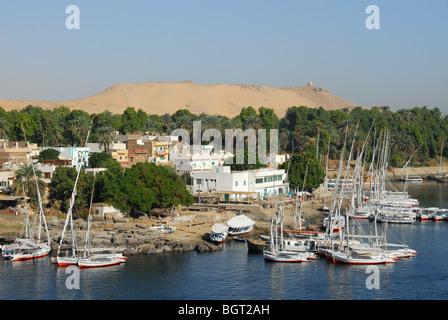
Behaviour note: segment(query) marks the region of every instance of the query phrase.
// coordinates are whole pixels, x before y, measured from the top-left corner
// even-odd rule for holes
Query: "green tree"
[[[193,203],[193,199],[185,187],[185,182],[170,168],[163,166],[158,166],[152,163],[138,163],[130,168],[123,169],[117,162],[109,161],[107,164],[107,171],[98,175],[95,191],[95,199],[101,202],[105,202],[110,204],[124,212],[128,212],[134,217],[138,216],[142,212],[148,212],[153,208],[162,208],[182,204],[184,205]]]
[[[102,153],[94,152],[96,153],[92,153],[89,157],[89,167],[93,168],[97,168],[104,167],[107,163],[107,162],[111,160],[115,161],[110,154],[105,152],[100,152]]]
[[[325,172],[317,158],[315,154],[315,149],[310,147],[305,151],[299,154],[295,154],[286,162],[280,165],[279,167],[288,171],[288,181],[291,189],[297,189],[302,190],[305,177],[306,173],[306,178],[305,185],[304,189],[309,191],[315,189],[317,189],[324,180],[325,176]]]
[[[59,155],[60,153],[59,151],[55,149],[50,148],[48,149],[42,150],[39,154],[39,158],[38,156],[39,162],[43,162],[43,160],[55,160],[59,159]]]
[[[77,175],[77,170],[72,167],[59,167],[56,168],[49,185],[49,193],[48,198],[52,204],[59,202],[61,211],[66,212],[69,207],[72,194]],[[88,207],[90,203],[91,194],[93,183],[93,175],[85,172],[81,170],[76,190],[76,195],[74,208],[74,212],[81,212],[82,209]]]
[[[42,171],[38,169],[33,169],[33,164],[28,164],[30,165],[25,165],[16,170],[14,176],[14,181],[11,187],[12,190],[15,195],[24,195],[31,198],[31,202],[34,204],[38,204],[38,189],[42,198],[43,198],[45,194],[45,190],[46,186],[44,181],[42,179]],[[35,183],[37,179],[37,184]]]

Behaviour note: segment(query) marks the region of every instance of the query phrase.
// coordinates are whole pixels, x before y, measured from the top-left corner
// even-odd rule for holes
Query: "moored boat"
[[[212,226],[211,234],[210,232],[210,237],[211,241],[220,243],[224,241],[227,237],[228,233],[228,226],[218,223],[217,223]]]
[[[227,222],[228,230],[228,235],[239,235],[251,232],[255,224],[255,222],[251,219],[244,215],[240,215],[231,219]]]
[[[269,261],[282,262],[309,262],[308,258],[309,254],[307,252],[287,251],[283,250],[280,250],[276,251],[265,251],[264,254],[264,259]]]
[[[115,265],[117,265],[123,262],[123,260],[117,257],[96,256],[92,256],[87,258],[79,259],[77,263],[78,267],[82,268],[103,267]]]

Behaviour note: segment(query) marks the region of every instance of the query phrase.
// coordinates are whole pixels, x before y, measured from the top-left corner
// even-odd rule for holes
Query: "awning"
[[[14,201],[20,199],[24,199],[24,196],[12,196],[4,195],[0,195],[0,201]]]

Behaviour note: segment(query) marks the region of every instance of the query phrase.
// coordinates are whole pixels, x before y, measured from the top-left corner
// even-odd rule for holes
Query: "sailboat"
[[[38,202],[39,218],[38,223],[30,224],[28,210],[26,202],[26,198],[27,198],[23,182],[23,177],[21,177],[22,187],[25,203],[25,220],[24,222],[25,234],[24,238],[17,238],[13,244],[2,247],[2,255],[5,260],[16,261],[35,259],[47,256],[51,250],[51,241],[45,216],[42,205],[42,201],[35,170],[33,162],[31,160],[31,165],[36,186]],[[42,223],[44,227],[47,237],[47,242],[42,242],[41,237]],[[35,229],[37,226],[37,235],[35,235]],[[23,126],[22,126],[25,136],[26,141],[26,135]]]
[[[81,268],[103,267],[108,266],[117,265],[125,261],[126,257],[125,257],[120,253],[104,253],[109,251],[113,251],[113,249],[107,248],[100,248],[94,249],[90,248],[90,232],[92,219],[91,212],[92,205],[94,192],[95,180],[94,180],[92,190],[91,198],[88,217],[87,222],[87,228],[85,245],[82,257],[79,257],[77,261],[77,265]]]
[[[271,218],[271,227],[269,248],[263,251],[264,259],[268,261],[283,262],[307,262],[311,261],[308,258],[311,254],[305,251],[300,251],[286,250],[284,246],[283,231],[283,204],[281,201],[278,205],[278,209],[274,219],[274,213]]]
[[[86,159],[83,158],[78,160],[79,162],[77,166],[77,174],[73,189],[72,194],[69,200],[69,207],[66,218],[64,226],[57,250],[57,255],[53,261],[62,267],[73,265],[77,265],[79,258],[73,225],[73,209],[77,192],[76,190],[77,186],[82,165]],[[69,243],[69,247],[67,251],[65,251],[65,255],[62,255],[61,249],[63,244],[65,232],[69,224],[70,226],[71,238]],[[93,120],[92,118],[87,136],[85,145],[86,145],[90,134]]]
[[[366,234],[361,225],[358,225],[358,232],[355,233],[350,227],[348,218],[357,207],[354,200],[355,195],[359,196],[359,191],[362,186],[362,175],[360,175],[361,163],[365,142],[358,156],[354,171],[354,177],[350,204],[347,209],[346,218],[346,228],[338,243],[338,250],[332,250],[331,254],[331,258],[334,262],[350,264],[377,264],[394,263],[397,259],[412,256],[417,253],[405,245],[387,242],[387,224],[388,220],[384,220],[382,235],[379,235],[376,222],[380,217],[382,207],[377,205],[374,215],[374,234]],[[375,179],[375,182],[380,181],[385,181],[385,168],[387,168],[387,159],[388,137],[386,134],[383,141],[385,146],[379,159],[380,165],[380,178]],[[384,200],[386,193],[383,182],[379,188],[374,189],[379,192],[380,199]],[[352,220],[354,224],[360,223],[357,220]]]

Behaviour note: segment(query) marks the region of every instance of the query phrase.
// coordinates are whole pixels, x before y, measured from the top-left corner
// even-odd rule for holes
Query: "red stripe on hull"
[[[47,256],[49,254],[47,253],[45,254],[44,254],[37,256],[23,257],[19,257],[11,259],[11,261],[21,261],[35,259]]]
[[[110,264],[93,265],[81,265],[83,264],[79,265],[78,263],[79,268],[86,268],[103,267],[116,265],[121,263],[121,261],[117,261],[119,262],[110,263]]]

